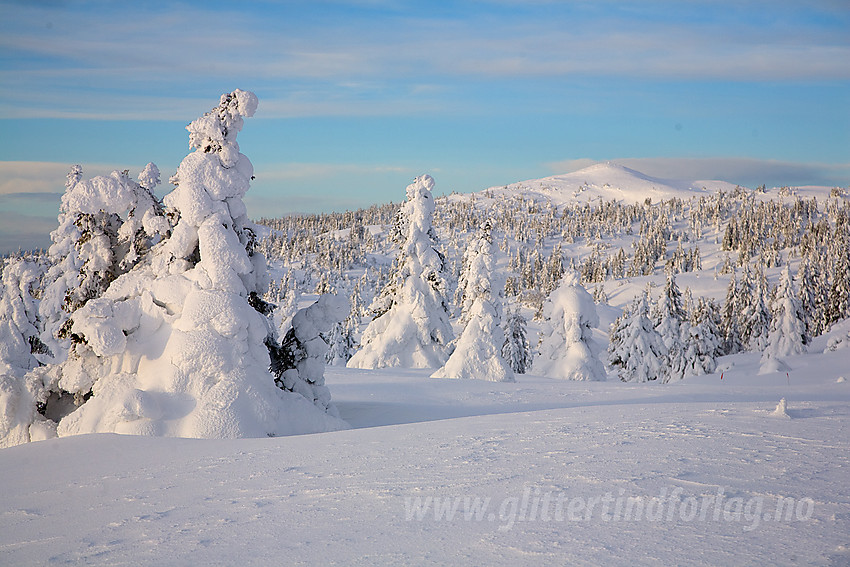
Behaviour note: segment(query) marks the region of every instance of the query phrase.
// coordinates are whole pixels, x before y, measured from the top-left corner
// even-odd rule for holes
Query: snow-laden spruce
[[[598,348],[592,337],[592,329],[600,324],[593,298],[578,281],[578,276],[575,272],[569,271],[565,273],[561,284],[549,297],[543,307],[545,322],[544,337],[539,349],[539,354],[533,364],[533,373],[549,377],[572,380],[589,380],[598,381],[606,379],[606,374],[603,366],[598,357]]]
[[[9,258],[0,263],[0,346],[0,448],[55,436],[55,424],[37,414],[38,394],[41,389],[36,379],[27,376],[28,372],[39,365],[36,355],[46,352],[39,338],[38,300],[34,296],[45,268],[37,261],[25,258]]]
[[[780,281],[773,302],[772,315],[766,347],[761,356],[761,372],[765,373],[789,369],[783,359],[789,356],[805,353],[807,339],[803,313],[791,275],[789,265],[786,263],[780,277]]]
[[[662,339],[649,318],[649,311],[646,292],[642,292],[635,299],[631,306],[612,325],[608,350],[608,362],[615,370],[622,381],[631,382],[644,382],[656,380],[667,372],[666,348]]]
[[[324,383],[324,373],[329,345],[324,337],[338,324],[349,308],[348,299],[330,294],[325,294],[309,307],[301,309],[293,316],[290,328],[285,335],[279,348],[275,345],[270,345],[271,363],[271,371],[275,375],[277,385],[282,389],[300,394],[331,415],[338,417],[339,413],[331,403],[330,393]]]
[[[1,420],[12,425],[17,434],[0,431],[0,444],[15,444],[56,435],[56,422],[79,406],[92,395],[92,389],[102,365],[96,363],[89,367],[86,363],[92,348],[74,328],[74,315],[105,291],[117,277],[130,271],[150,249],[151,245],[167,234],[170,225],[152,191],[158,183],[159,173],[155,165],[149,164],[139,176],[139,183],[130,179],[126,170],[82,181],[82,168],[76,165],[71,168],[61,202],[58,227],[51,234],[52,243],[47,258],[50,266],[38,287],[39,301],[27,300],[29,321],[38,329],[38,336],[28,336],[31,356],[30,367],[43,363],[49,366],[37,366],[16,382],[13,388],[1,387],[4,392],[14,390],[18,394],[0,403]],[[106,333],[98,339],[102,343],[123,344],[124,334],[112,328],[97,329]],[[35,294],[36,283],[31,267],[28,279],[31,295]],[[86,316],[84,311],[77,319],[84,320]],[[39,265],[39,277],[43,270]]]
[[[461,277],[464,306],[462,318],[466,324],[453,352],[443,367],[432,374],[432,378],[479,379],[500,382],[514,382],[514,372],[501,354],[505,339],[501,324],[501,303],[498,292],[503,286],[494,283],[494,248],[491,223],[486,221],[470,244],[464,257],[464,270]]]
[[[258,103],[254,93],[238,90],[222,96],[219,106],[187,126],[193,151],[183,161],[171,181],[176,187],[163,202],[179,218],[170,237],[152,252],[151,264],[112,284],[106,294],[75,323],[75,332],[87,338],[92,350],[113,375],[94,384],[93,398],[59,424],[59,434],[101,431],[196,437],[233,437],[279,435],[337,429],[344,425],[325,411],[329,403],[326,395],[309,398],[277,388],[270,372],[269,343],[275,336],[258,296],[267,284],[265,258],[254,250],[255,234],[242,200],[254,173],[249,159],[240,153],[236,138],[245,118],[253,115]],[[118,344],[101,338],[110,337],[110,329]]]
[[[258,104],[254,94],[239,90],[223,95],[217,107],[189,125],[191,152],[183,161],[171,181],[176,187],[164,200],[164,212],[156,201],[141,203],[139,196],[151,195],[148,185],[158,176],[151,166],[143,172],[137,185],[123,173],[81,182],[79,170],[72,171],[50,254],[54,263],[41,307],[46,316],[44,336],[51,341],[55,363],[32,370],[26,377],[39,413],[58,423],[58,436],[99,432],[211,438],[281,435],[332,430],[347,426],[336,417],[320,375],[312,368],[297,380],[286,380],[279,388],[270,370],[270,351],[278,347],[269,314],[271,307],[259,298],[267,286],[265,258],[255,250],[255,234],[242,200],[253,174],[252,164],[240,151],[235,137]]]
[[[526,321],[518,309],[512,313],[509,309],[506,314],[504,327],[505,341],[502,347],[502,356],[511,368],[517,374],[524,374],[531,366],[532,361],[529,343],[527,338]]]
[[[393,232],[402,243],[395,264],[395,271],[387,285],[373,303],[371,310],[375,315],[361,338],[362,348],[348,361],[349,368],[372,368],[393,367],[416,368],[440,368],[448,359],[448,346],[454,339],[448,309],[445,259],[437,248],[437,239],[432,225],[435,206],[432,191],[435,182],[430,175],[422,175],[406,188],[407,200],[402,206]]]
[[[689,362],[686,356],[687,347],[686,342],[690,338],[689,326],[682,303],[681,293],[676,283],[674,275],[671,273],[667,275],[666,283],[655,309],[655,328],[664,343],[667,360],[667,364],[662,379],[665,383],[675,379],[681,379],[684,375]]]
[[[99,297],[117,277],[128,272],[150,248],[172,228],[152,190],[159,184],[159,170],[150,162],[139,176],[139,183],[130,179],[127,172],[114,171],[109,175],[82,180],[82,167],[74,165],[67,177],[66,189],[61,202],[58,227],[51,233],[51,244],[48,255],[51,266],[45,278],[45,288],[38,313],[45,327],[40,337],[52,353],[52,361],[61,363],[76,340],[72,340],[71,315],[93,298]]]

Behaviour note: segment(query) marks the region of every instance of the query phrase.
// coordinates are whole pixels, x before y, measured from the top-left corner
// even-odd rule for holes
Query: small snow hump
[[[773,412],[769,413],[773,417],[788,418],[790,419],[791,417],[787,410],[787,403],[785,397],[781,398]]]

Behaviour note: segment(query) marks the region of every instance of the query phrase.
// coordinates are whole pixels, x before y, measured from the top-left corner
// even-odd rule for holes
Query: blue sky
[[[188,151],[185,124],[215,105],[220,94],[238,88],[255,91],[261,106],[240,135],[241,150],[253,161],[258,176],[246,199],[251,216],[337,210],[402,199],[409,179],[426,171],[436,178],[438,192],[463,192],[570,171],[595,160],[629,160],[629,165],[655,176],[723,179],[747,185],[850,185],[850,5],[845,1],[585,1],[507,0],[444,2],[378,0],[223,2],[146,2],[30,0],[0,4],[0,252],[49,243],[67,167],[80,162],[87,176],[128,168],[135,174],[150,160],[168,177]]]

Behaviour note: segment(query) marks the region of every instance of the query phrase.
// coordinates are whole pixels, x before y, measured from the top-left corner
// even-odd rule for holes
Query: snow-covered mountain
[[[627,203],[642,202],[649,197],[654,202],[664,199],[678,198],[685,199],[695,196],[709,195],[721,190],[732,191],[736,185],[724,181],[708,180],[680,180],[655,178],[635,170],[610,162],[603,162],[569,173],[493,187],[484,192],[496,195],[524,195],[530,198],[549,200],[555,204],[576,203],[587,203],[600,200]]]
[[[523,197],[538,202],[550,202],[556,205],[579,204],[606,201],[615,201],[623,204],[642,203],[649,197],[654,203],[675,198],[687,200],[692,197],[710,196],[720,191],[731,192],[739,188],[737,184],[719,180],[684,179],[655,177],[613,162],[600,162],[573,172],[492,187],[476,193],[475,196],[512,196]],[[834,188],[825,186],[766,187],[759,195],[760,199],[776,198],[782,195],[793,195],[806,198],[827,196]],[[464,199],[468,196],[454,194],[451,199]]]

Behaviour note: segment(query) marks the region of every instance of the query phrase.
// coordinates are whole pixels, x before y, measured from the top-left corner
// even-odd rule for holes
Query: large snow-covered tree
[[[390,281],[375,300],[371,308],[374,316],[361,338],[362,348],[349,360],[348,367],[358,368],[402,367],[413,368],[440,368],[448,358],[448,346],[454,339],[449,317],[446,277],[446,260],[437,247],[437,237],[433,228],[434,202],[432,191],[435,181],[428,174],[416,178],[406,189],[407,199],[399,212],[394,232],[401,245],[395,264],[395,271]]]
[[[57,423],[58,435],[101,432],[197,437],[230,437],[279,435],[330,430],[346,426],[335,415],[326,389],[311,371],[304,381],[310,388],[275,384],[269,352],[280,348],[269,315],[272,307],[261,299],[267,284],[265,258],[256,249],[255,231],[242,200],[253,176],[252,164],[239,150],[236,138],[245,117],[252,116],[258,103],[254,94],[239,90],[223,95],[218,106],[189,125],[191,151],[171,180],[176,188],[164,198],[165,211],[144,198],[158,174],[149,166],[136,184],[123,173],[82,182],[78,170],[71,174],[50,256],[56,263],[48,274],[49,283],[40,307],[49,316],[43,335],[70,343],[65,360],[56,357],[51,365],[34,369],[27,376],[41,388],[36,400],[40,412]],[[87,290],[77,300],[75,289]]]
[[[545,323],[544,337],[539,349],[539,355],[532,364],[534,373],[554,378],[573,380],[606,380],[606,374],[603,366],[598,357],[598,348],[592,337],[592,329],[598,325],[599,321],[593,297],[580,285],[576,272],[569,271],[564,274],[562,282],[546,301],[543,308]]]

